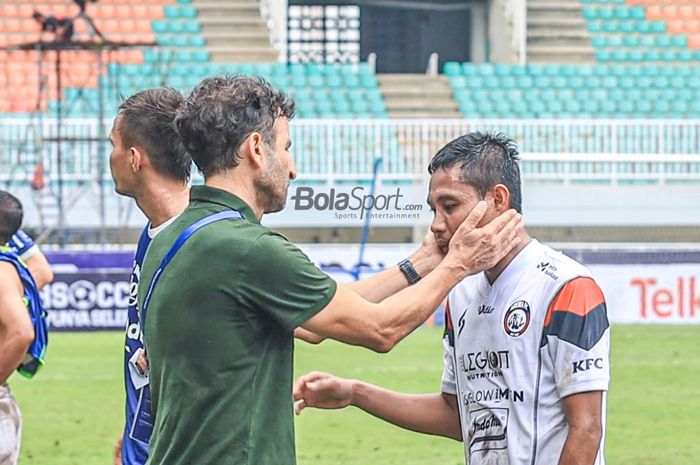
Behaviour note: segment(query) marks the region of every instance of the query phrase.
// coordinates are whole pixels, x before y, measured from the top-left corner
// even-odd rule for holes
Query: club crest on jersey
[[[522,299],[512,304],[505,313],[503,323],[503,327],[506,334],[511,337],[517,337],[522,335],[528,328],[530,321],[530,307],[528,303]]]

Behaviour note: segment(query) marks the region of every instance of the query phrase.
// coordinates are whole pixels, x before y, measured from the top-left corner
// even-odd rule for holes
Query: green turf
[[[613,465],[696,465],[700,452],[696,422],[700,415],[700,326],[615,326],[613,330],[613,378],[608,409],[607,462]],[[43,465],[93,465],[110,463],[111,450],[122,423],[121,333],[94,333],[90,334],[52,334],[48,364],[34,380],[25,380],[15,374],[10,382],[24,413],[25,430],[21,463]],[[306,410],[297,422],[298,465],[365,465],[369,463],[412,465],[463,465],[462,444],[446,439],[433,438],[399,430],[350,407],[343,411]],[[440,330],[425,329],[417,332],[388,355],[378,355],[367,350],[329,342],[316,346],[297,343],[296,370],[298,374],[317,369],[364,380],[406,392],[430,392],[439,389],[442,359]]]

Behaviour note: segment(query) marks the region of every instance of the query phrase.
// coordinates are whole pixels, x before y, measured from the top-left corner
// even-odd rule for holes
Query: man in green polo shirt
[[[293,101],[261,79],[239,76],[205,78],[177,111],[176,124],[184,144],[205,179],[205,186],[193,186],[187,210],[151,243],[142,271],[139,293],[150,372],[155,425],[150,445],[149,465],[290,465],[295,463],[292,396],[293,331],[297,325],[318,335],[386,352],[429,317],[451,288],[465,276],[492,267],[518,242],[514,235],[521,226],[521,218],[511,210],[482,228],[475,228],[487,208],[481,202],[451,238],[449,251],[437,266],[430,254],[416,253],[400,270],[396,267],[353,286],[339,285],[313,265],[299,249],[282,236],[260,225],[262,215],[283,209],[290,181],[296,176],[290,150],[289,120],[295,111]],[[241,217],[209,224],[192,235],[160,272],[156,286],[151,283],[165,256],[184,231],[198,221],[216,212],[237,210]]]

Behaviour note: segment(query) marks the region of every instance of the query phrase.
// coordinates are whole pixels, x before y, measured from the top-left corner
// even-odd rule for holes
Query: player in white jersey
[[[450,437],[464,442],[465,458],[470,465],[602,465],[605,416],[605,396],[609,381],[609,326],[603,294],[585,267],[533,239],[523,229],[520,244],[492,269],[464,279],[449,294],[446,313],[445,350],[441,393],[421,395],[400,394],[359,381],[348,380],[317,372],[301,377],[295,384],[298,414],[304,407],[337,408],[354,405],[396,425],[419,432]],[[431,229],[443,250],[447,250],[451,236],[459,224],[481,200],[489,204],[484,222],[510,207],[521,212],[521,190],[517,151],[513,142],[500,135],[470,133],[447,144],[432,160],[429,169],[431,176],[429,202],[435,214]]]

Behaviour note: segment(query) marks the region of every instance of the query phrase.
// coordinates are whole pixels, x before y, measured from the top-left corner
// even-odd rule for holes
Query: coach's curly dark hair
[[[241,157],[239,153],[240,146],[247,136],[254,132],[259,132],[266,145],[273,147],[275,142],[274,124],[276,119],[283,116],[290,119],[294,116],[295,102],[283,92],[273,87],[263,78],[228,74],[206,78],[197,85],[178,111],[175,122],[178,131],[185,146],[199,170],[206,178],[222,171],[236,167],[240,163]]]
[[[519,155],[516,143],[501,133],[471,132],[450,142],[440,149],[432,159],[428,167],[428,171],[431,175],[437,170],[459,166],[461,170],[461,182],[471,186],[477,191],[481,198],[498,183],[506,186],[510,193],[510,207],[522,214],[522,194],[520,170],[518,163]]]

